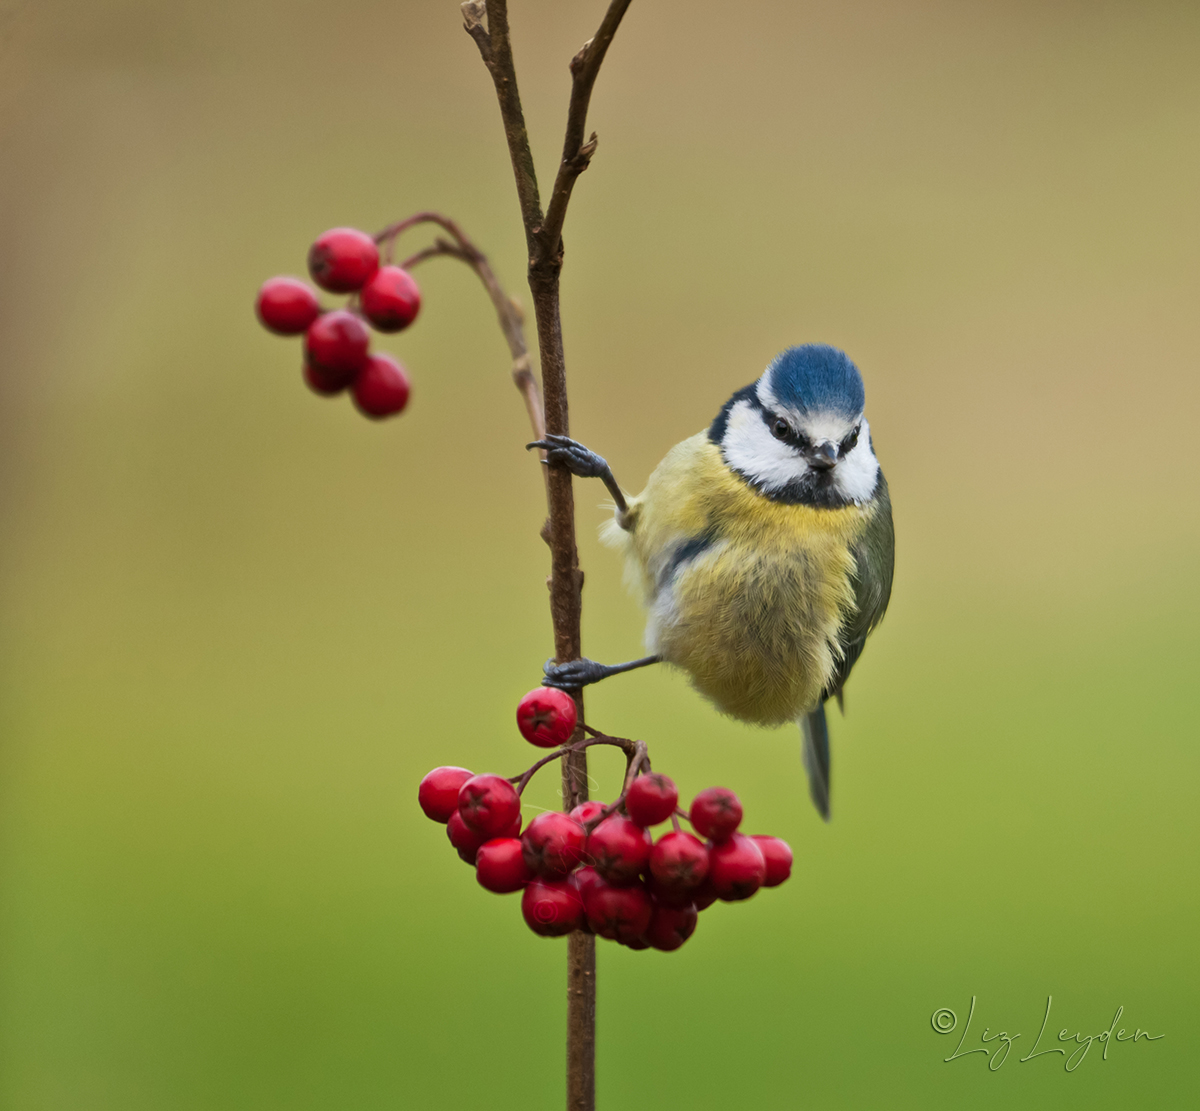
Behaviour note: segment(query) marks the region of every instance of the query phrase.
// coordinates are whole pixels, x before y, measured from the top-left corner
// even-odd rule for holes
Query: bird
[[[781,351],[754,383],[732,393],[708,428],[673,447],[656,467],[640,496],[626,496],[605,458],[566,436],[548,435],[528,446],[545,450],[545,465],[565,468],[578,477],[601,479],[614,500],[614,516],[602,529],[603,541],[620,551],[647,610],[645,641],[650,656],[610,666],[587,659],[545,664],[543,684],[571,691],[623,672],[662,662],[685,671],[696,689],[723,714],[764,727],[799,722],[804,765],[814,806],[827,823],[831,813],[831,756],[825,703],[834,697],[842,707],[843,689],[870,635],[885,615],[892,589],[895,542],[889,489],[874,451],[860,371],[843,351],[824,344],[804,344]]]

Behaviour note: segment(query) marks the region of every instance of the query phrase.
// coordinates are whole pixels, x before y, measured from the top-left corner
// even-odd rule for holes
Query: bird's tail
[[[824,705],[823,703],[800,719],[800,725],[803,737],[802,758],[809,780],[810,794],[815,807],[826,822],[830,821],[830,779],[831,765],[829,736]]]

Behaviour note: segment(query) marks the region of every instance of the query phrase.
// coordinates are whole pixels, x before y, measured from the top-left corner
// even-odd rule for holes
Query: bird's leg
[[[547,451],[546,465],[564,467],[577,477],[585,478],[590,477],[600,478],[612,496],[620,514],[625,514],[627,507],[625,499],[606,460],[567,436],[548,435],[543,439],[528,444],[526,449],[539,448]]]
[[[620,518],[627,512],[627,503],[606,460],[583,445],[565,436],[547,435],[542,439],[528,444],[527,448],[540,448],[547,452],[546,465],[564,467],[577,477],[586,478],[591,477],[600,478],[613,498]],[[545,663],[543,685],[566,690],[580,689],[610,676],[659,662],[659,656],[651,656],[616,665],[604,665],[592,660],[582,659],[556,665],[552,660]]]
[[[551,659],[544,666],[544,674],[543,685],[565,690],[579,689],[613,675],[629,671],[659,662],[661,658],[657,656],[649,656],[644,658],[616,665],[604,665],[588,659],[580,659],[556,665]]]

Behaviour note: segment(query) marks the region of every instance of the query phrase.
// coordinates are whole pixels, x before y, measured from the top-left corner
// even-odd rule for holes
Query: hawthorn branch
[[[550,222],[543,215],[534,165],[516,79],[508,23],[507,0],[467,0],[461,6],[466,32],[472,37],[493,80],[512,163],[528,253],[528,275],[538,336],[547,435],[569,435],[569,416],[561,324],[559,283],[563,258],[561,231],[573,184],[595,151],[594,140],[583,141],[591,92],[601,63],[630,0],[611,0],[598,33],[571,63],[573,82],[562,159],[555,183]],[[544,534],[551,552],[550,603],[557,663],[581,658],[581,613],[583,574],[578,565],[571,472],[562,467],[546,468],[549,516]],[[575,931],[568,938],[567,1107],[573,1111],[593,1111],[595,1104],[595,938]],[[588,797],[586,750],[567,751],[562,761],[563,808],[568,811]],[[572,690],[580,722],[584,720],[582,690]]]
[[[560,251],[544,251],[543,216],[529,141],[518,89],[509,34],[507,0],[468,0],[461,6],[465,29],[475,42],[494,83],[513,168],[529,257],[529,280],[538,335],[547,434],[570,435],[559,301]],[[549,518],[544,534],[551,550],[550,597],[557,663],[578,659],[581,654],[580,620],[582,580],[575,539],[572,475],[563,467],[548,468],[547,482]],[[587,797],[585,758],[581,757],[564,761],[564,808],[569,809]],[[581,720],[583,716],[581,692],[574,692]]]

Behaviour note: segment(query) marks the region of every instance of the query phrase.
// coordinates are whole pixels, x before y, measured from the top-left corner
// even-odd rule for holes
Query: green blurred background
[[[894,600],[834,719],[836,820],[823,827],[808,804],[795,731],[761,732],[720,718],[675,675],[651,668],[590,695],[589,717],[610,732],[643,737],[686,794],[717,782],[740,791],[753,829],[786,836],[798,854],[790,885],[704,916],[694,941],[673,956],[600,948],[598,1088],[604,1108],[1179,1108],[1197,1089],[1197,618],[1200,614],[1196,348],[1200,342],[1200,8],[1186,3],[636,3],[599,78],[591,121],[602,143],[569,213],[563,307],[575,434],[610,458],[623,485],[636,490],[667,447],[697,430],[784,345],[817,339],[843,346],[864,370],[875,442],[894,490],[899,550]],[[0,508],[3,522],[0,795],[0,1107],[23,1111],[561,1106],[565,946],[528,933],[514,898],[487,896],[414,804],[419,776],[440,762],[513,774],[532,756],[512,727],[513,707],[550,653],[540,482],[490,306],[466,269],[440,260],[419,274],[427,300],[417,327],[383,343],[411,367],[414,400],[402,419],[375,425],[301,387],[297,344],[261,332],[250,307],[265,276],[301,271],[308,242],[335,223],[374,228],[423,206],[457,217],[526,302],[517,206],[491,86],[452,2],[55,0],[0,5]],[[544,187],[559,149],[569,58],[599,22],[598,1],[513,0],[514,45]],[[597,532],[602,489],[578,492],[587,654],[606,661],[638,655],[642,620]],[[1167,1037],[1091,1053],[1070,1076],[1057,1056],[1025,1062],[1050,993],[1056,1030],[1099,1034],[1123,1004],[1123,1022]],[[1022,1033],[996,1073],[930,1029],[935,1008],[965,1012],[975,994],[975,1027]],[[556,804],[552,772],[529,788],[526,813]],[[615,791],[619,758],[593,760],[596,793]]]

